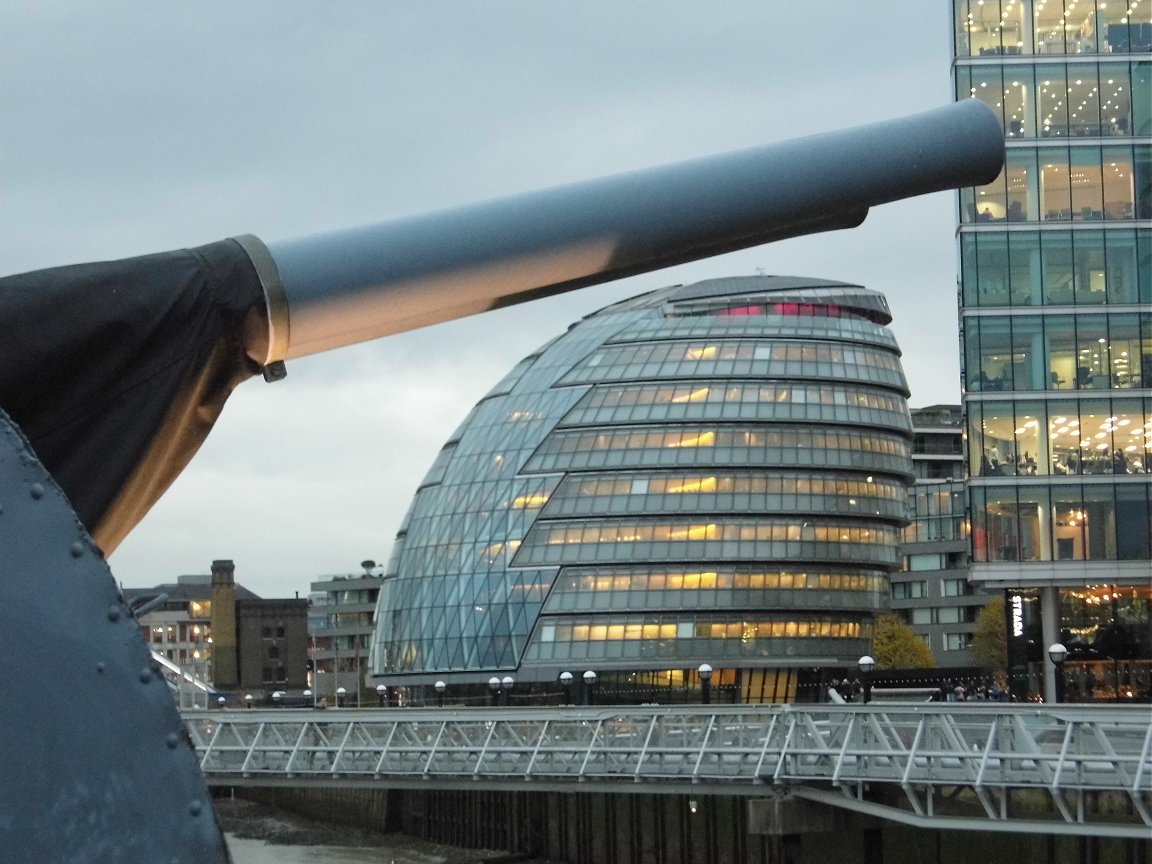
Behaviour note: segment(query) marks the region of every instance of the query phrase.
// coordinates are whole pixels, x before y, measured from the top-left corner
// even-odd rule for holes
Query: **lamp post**
[[[226,698],[223,696],[219,696],[217,699],[218,706],[222,711],[226,703]]]
[[[567,705],[571,705],[571,688],[573,681],[573,674],[567,671],[563,671],[559,676],[559,682],[563,691],[563,704]]]
[[[314,709],[316,706],[316,702],[313,691],[310,689],[306,689],[302,692],[302,696],[307,700],[311,701]]]
[[[1055,702],[1059,704],[1065,701],[1064,663],[1069,650],[1061,643],[1054,643],[1048,647],[1048,655],[1055,668]]]
[[[345,696],[347,691],[343,686],[336,688],[336,707],[340,708],[344,707]]]
[[[434,685],[437,696],[437,704],[439,708],[444,708],[444,696],[446,688],[446,683],[442,680],[437,680]]]
[[[701,698],[702,704],[706,705],[710,704],[711,698],[711,686],[710,681],[713,673],[713,669],[708,663],[701,663],[697,670],[701,684]]]
[[[597,673],[592,670],[588,670],[583,673],[582,677],[585,687],[585,704],[590,706],[594,704],[594,689],[597,679]]]
[[[871,675],[875,665],[875,661],[873,657],[869,655],[864,655],[858,659],[858,667],[863,677],[862,702],[867,705],[871,700]]]
[[[495,676],[494,676],[489,679],[488,684],[490,688],[492,696],[491,697],[493,706],[498,706],[499,702],[499,696],[501,685],[501,679]]]
[[[514,678],[511,676],[504,676],[501,683],[504,694],[505,706],[511,706],[511,692],[514,686]]]
[[[252,708],[254,696],[249,693],[244,696],[244,700],[247,708],[250,709]]]
[[[276,708],[279,708],[281,704],[281,700],[283,695],[282,691],[277,690],[272,693],[273,706]]]
[[[375,689],[378,697],[378,706],[382,708],[386,706],[387,690],[387,686],[383,684],[378,684]]]

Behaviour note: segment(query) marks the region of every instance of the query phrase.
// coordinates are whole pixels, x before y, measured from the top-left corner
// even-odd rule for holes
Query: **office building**
[[[382,583],[376,619],[374,672],[390,685],[483,686],[490,676],[512,676],[519,687],[553,687],[561,672],[596,671],[602,694],[670,701],[696,687],[699,664],[715,667],[712,683],[726,700],[789,701],[816,692],[822,675],[849,665],[870,649],[874,615],[889,605],[888,574],[899,567],[897,549],[912,475],[907,389],[885,299],[875,291],[831,281],[762,276],[712,280],[641,295],[590,315],[517,365],[475,408],[443,448],[418,491],[398,536]]]
[[[371,647],[374,627],[372,621],[383,577],[372,572],[375,567],[374,562],[365,562],[365,573],[326,576],[310,584],[308,625],[312,676],[310,683],[317,699],[324,699],[332,705],[337,689],[343,686],[351,704],[369,699],[369,704],[375,704],[375,690],[366,686],[366,675],[370,668]]]
[[[233,561],[215,560],[209,574],[182,575],[174,582],[147,588],[127,588],[122,591],[128,603],[141,602],[161,594],[167,595],[161,604],[139,617],[141,632],[150,647],[195,676],[238,698],[250,693],[262,701],[275,690],[302,691],[307,685],[307,601],[300,599],[264,599],[235,582]]]
[[[976,627],[977,615],[993,596],[968,581],[969,539],[963,449],[964,422],[960,405],[937,405],[912,410],[914,486],[909,490],[909,524],[903,529],[901,549],[902,570],[891,575],[892,607],[928,645],[940,667],[969,667],[977,665],[967,651]]]
[[[1006,138],[1006,168],[995,182],[960,195],[961,316],[974,582],[1007,593],[1011,671],[1018,697],[1054,697],[1056,673],[1045,648],[1059,641],[1071,649],[1065,667],[1068,697],[1082,701],[1148,699],[1152,641],[1152,533],[1150,526],[1152,414],[1152,4],[1147,0],[955,0],[954,78],[957,98],[981,98],[1002,117]]]

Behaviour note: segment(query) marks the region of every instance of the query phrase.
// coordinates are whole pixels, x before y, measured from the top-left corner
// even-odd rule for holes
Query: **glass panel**
[[[970,455],[974,462],[972,469],[974,476],[988,477],[1016,475],[1017,455],[1015,436],[1015,418],[1011,403],[970,403],[972,418],[969,436]]]
[[[1138,280],[1138,290],[1137,303],[1152,303],[1152,230],[1138,229],[1135,236],[1136,244],[1137,262],[1135,270],[1135,276]],[[1142,379],[1145,387],[1152,387],[1152,366],[1149,366],[1149,371],[1142,375]]]
[[[1103,232],[1092,231],[1086,232],[1081,231],[1074,234],[1074,255],[1075,273],[1073,282],[1074,286],[1075,301],[1077,305],[1101,305],[1108,301],[1107,271]]]
[[[1118,486],[1116,490],[1117,550],[1117,558],[1121,560],[1147,560],[1152,557],[1152,519],[1150,519],[1149,488],[1146,484]]]
[[[1052,558],[1057,561],[1084,560],[1087,556],[1087,515],[1080,500],[1081,490],[1080,485],[1056,487],[1053,492]]]
[[[1134,211],[1134,167],[1132,161],[1132,151],[1125,147],[1105,147],[1102,151],[1102,175],[1101,186],[1103,218],[1114,219],[1132,219]]]
[[[1046,451],[1049,447],[1046,432],[1042,437],[1041,432],[1046,428],[1044,406],[1042,402],[1023,401],[1016,404],[1014,436],[1016,443],[1015,450],[1017,462],[1017,475],[1034,475],[1047,472],[1047,464],[1041,473],[1037,458],[1047,463]]]
[[[1004,70],[1002,89],[1003,103],[1003,126],[1008,138],[1035,137],[1034,114],[1031,95],[1034,91],[1032,68],[1013,66]]]
[[[963,305],[967,307],[990,305],[1005,305],[1008,293],[1002,289],[998,291],[992,291],[993,278],[989,278],[987,287],[983,283],[983,274],[980,269],[978,253],[980,245],[982,234],[963,234],[960,238],[962,287],[963,295]],[[991,248],[997,244],[990,244],[989,255],[993,254]]]
[[[976,265],[973,269],[978,271],[972,280],[979,293],[978,300],[972,305],[991,306],[1004,306],[1010,304],[1009,286],[1006,280],[1009,274],[1007,247],[1009,240],[1008,235],[998,233],[994,234],[984,233],[966,236],[974,248]]]
[[[977,392],[1000,391],[1008,389],[1011,379],[1011,320],[1006,318],[966,318],[965,323],[966,372],[968,389]]]
[[[1037,221],[1039,217],[1039,206],[1036,188],[1036,154],[1030,150],[1009,150],[1006,157],[1007,162],[1006,169],[1006,209],[1002,217],[1007,221]]]
[[[982,65],[978,66],[961,67],[957,71],[957,98],[973,98],[983,102],[992,109],[1005,129],[1010,128],[1004,123],[1003,74],[1003,67]]]
[[[1062,0],[1048,0],[1037,4],[1033,13],[1036,52],[1043,54],[1067,54],[1066,26]]]
[[[1106,280],[1108,301],[1114,303],[1130,303],[1137,302],[1137,289],[1138,281],[1136,231],[1120,230],[1101,232],[1105,251],[1105,259],[1107,263]]]
[[[1038,154],[1040,158],[1040,207],[1045,220],[1070,220],[1072,216],[1071,188],[1069,181],[1068,156],[1067,150],[1056,148],[1044,150]]]
[[[1021,53],[1025,34],[1024,4],[1007,0],[973,0],[965,9],[957,8],[957,38],[958,54],[971,56],[1016,55]]]
[[[1109,341],[1107,346],[1110,365],[1111,385],[1112,389],[1129,389],[1138,385],[1134,379],[1139,377],[1138,359],[1142,353],[1139,335],[1139,316],[1135,314],[1109,316]]]
[[[1107,318],[1103,316],[1085,316],[1078,317],[1076,325],[1077,329],[1076,385],[1077,389],[1109,389],[1111,384],[1109,343],[1107,337]]]
[[[1071,232],[1060,231],[1041,234],[1042,252],[1043,280],[1046,302],[1053,305],[1063,305],[1072,304],[1074,300],[1074,275],[1073,240]]]
[[[1068,406],[1052,406],[1048,427],[1050,459],[1052,464],[1052,473],[1058,475],[1074,474],[1079,473],[1080,439],[1078,411],[1075,404]]]
[[[1068,114],[1066,68],[1065,64],[1038,64],[1035,68],[1035,80],[1040,92],[1036,102],[1042,137],[1066,137],[1068,133]]]
[[[1105,3],[1100,17],[1101,43],[1101,50],[1113,53],[1140,53],[1152,50],[1152,11],[1147,2],[1135,2]]]
[[[1102,133],[1100,118],[1100,103],[1097,70],[1097,66],[1078,65],[1068,68],[1067,77],[1068,134],[1072,137],[1099,137]]]
[[[1113,486],[1085,485],[1083,492],[1083,501],[1082,508],[1085,538],[1087,542],[1086,557],[1091,560],[1116,560],[1116,515]]]
[[[1004,221],[1007,216],[1007,179],[1009,168],[1007,164],[997,177],[990,183],[975,190],[975,199],[966,221],[977,222],[989,222]]]
[[[1152,219],[1152,146],[1139,144],[1134,147],[1133,175],[1135,206],[1135,218],[1145,220]]]
[[[1103,218],[1103,186],[1100,149],[1095,147],[1073,148],[1070,153],[1071,202],[1072,218],[1076,220],[1095,221]],[[1130,176],[1130,171],[1124,172],[1124,176]],[[1118,188],[1122,186],[1122,182],[1117,182]],[[1121,148],[1112,148],[1114,152]]]
[[[971,32],[976,26],[972,19],[974,14],[969,8],[978,4],[975,0],[958,0],[954,0],[953,6],[954,50],[955,56],[959,57],[968,56],[973,53]]]
[[[1125,98],[1130,102],[1131,118],[1131,135],[1146,136],[1152,134],[1152,62],[1132,63],[1130,92],[1125,88],[1122,80],[1114,79],[1101,82],[1108,85],[1111,95],[1106,93],[1106,104],[1110,99],[1116,103],[1118,110],[1117,122],[1122,124],[1124,114],[1123,110]]]

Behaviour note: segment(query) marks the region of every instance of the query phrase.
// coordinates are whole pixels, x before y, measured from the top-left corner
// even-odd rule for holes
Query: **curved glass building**
[[[714,280],[660,290],[605,308],[578,323],[517,365],[474,409],[443,448],[419,489],[395,543],[377,608],[374,671],[391,685],[483,683],[491,675],[514,674],[518,683],[554,682],[560,672],[594,669],[607,686],[692,687],[700,662],[717,668],[713,682],[746,702],[794,699],[799,671],[849,666],[870,649],[873,615],[888,604],[888,573],[899,567],[897,553],[912,473],[908,394],[884,296],[859,286],[809,279],[760,276]]]

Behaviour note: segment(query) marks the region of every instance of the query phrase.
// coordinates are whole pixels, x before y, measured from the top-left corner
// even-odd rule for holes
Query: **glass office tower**
[[[1002,117],[1006,138],[1006,169],[995,182],[960,195],[961,317],[974,582],[1007,591],[1011,673],[1027,696],[1052,698],[1056,671],[1046,659],[1046,647],[1059,640],[1069,648],[1067,696],[1083,700],[1148,700],[1152,635],[1152,555],[1149,499],[1152,487],[1152,133],[1152,0],[954,0],[955,97],[982,99]]]
[[[714,280],[652,292],[592,314],[515,367],[476,407],[444,447],[418,491],[392,550],[377,609],[374,671],[390,686],[426,685],[443,678],[454,691],[513,674],[519,694],[533,685],[553,688],[560,672],[596,671],[602,696],[634,701],[645,692],[662,702],[691,697],[699,664],[714,666],[713,689],[727,701],[788,701],[870,650],[874,615],[888,604],[888,574],[899,566],[897,551],[912,474],[907,390],[884,296],[857,286],[817,280],[762,276]]]

